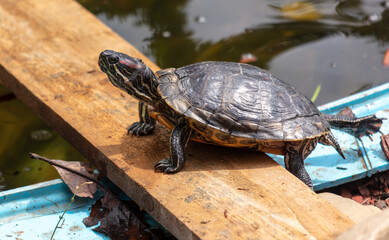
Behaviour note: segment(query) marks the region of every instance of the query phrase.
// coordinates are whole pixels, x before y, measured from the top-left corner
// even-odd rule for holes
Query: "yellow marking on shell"
[[[228,134],[204,125],[200,124],[200,125],[195,121],[188,119],[189,126],[196,132],[192,136],[191,140],[198,142],[217,145],[222,146],[238,148],[243,148],[275,154],[283,155],[285,151],[284,152],[284,147],[286,142],[281,140],[277,141],[269,141],[257,140],[246,138],[234,136],[230,136]],[[228,140],[217,137],[217,133],[218,134],[229,136],[229,139]]]

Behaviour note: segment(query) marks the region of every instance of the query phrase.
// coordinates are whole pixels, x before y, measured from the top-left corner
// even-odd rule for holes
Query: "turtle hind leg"
[[[302,141],[287,142],[285,148],[285,156],[284,158],[286,169],[307,185],[309,188],[313,189],[313,185],[310,177],[305,168],[304,163],[305,158],[313,151],[317,144],[318,140],[317,138],[313,139],[310,139]]]
[[[186,160],[185,157],[185,148],[190,138],[192,130],[187,123],[183,122],[175,127],[172,131],[170,139],[170,158],[164,159],[158,162],[154,167],[155,171],[161,171],[165,173],[175,173],[179,171],[183,167]]]
[[[329,122],[331,126],[340,130],[348,133],[356,137],[369,136],[379,131],[382,125],[384,118],[378,118],[374,115],[367,116],[358,118],[350,116],[323,114],[323,117]]]
[[[140,121],[138,122],[134,122],[127,130],[127,135],[131,134],[136,136],[147,135],[151,133],[154,130],[156,122],[153,118],[151,118],[148,112],[146,103],[140,102],[139,103],[139,117]]]

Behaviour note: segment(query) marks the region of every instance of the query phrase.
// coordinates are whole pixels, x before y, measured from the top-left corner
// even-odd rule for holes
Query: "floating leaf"
[[[282,6],[281,5],[280,11],[283,17],[293,20],[298,20],[307,21],[320,19],[321,15],[315,7],[311,3],[302,1],[295,1],[293,2],[287,3]]]

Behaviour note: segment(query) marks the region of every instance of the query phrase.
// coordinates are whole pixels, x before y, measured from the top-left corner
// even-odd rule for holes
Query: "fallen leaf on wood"
[[[44,161],[52,165],[57,171],[62,179],[70,189],[74,195],[81,197],[88,197],[93,198],[93,194],[97,191],[97,186],[96,182],[98,182],[96,174],[94,174],[88,163],[82,162],[71,161],[55,160],[46,158],[30,152],[30,157],[36,159]]]

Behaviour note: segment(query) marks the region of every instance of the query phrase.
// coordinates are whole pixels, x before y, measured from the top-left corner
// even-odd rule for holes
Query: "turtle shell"
[[[277,142],[302,140],[318,137],[330,131],[329,123],[322,117],[320,112],[310,100],[290,85],[277,78],[266,71],[254,66],[245,64],[228,62],[202,62],[175,69],[168,69],[157,72],[159,79],[158,91],[164,101],[176,112],[186,118],[193,129],[200,134],[207,134],[208,142],[213,140],[209,132],[216,134],[219,141],[224,141],[233,144],[237,138],[255,142]]]

